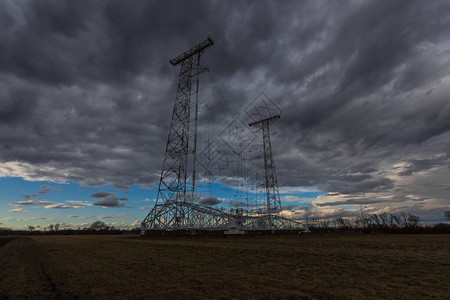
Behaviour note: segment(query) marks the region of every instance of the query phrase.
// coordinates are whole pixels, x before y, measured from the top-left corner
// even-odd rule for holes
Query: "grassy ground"
[[[450,271],[450,235],[363,235],[365,236],[281,237],[186,239],[143,239],[135,237],[113,236],[38,236],[18,238],[0,247],[0,299],[125,299],[222,298],[311,299],[315,298],[376,299],[384,298],[411,299],[448,299]]]

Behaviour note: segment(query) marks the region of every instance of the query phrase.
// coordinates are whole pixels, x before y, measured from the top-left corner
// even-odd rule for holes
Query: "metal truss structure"
[[[197,120],[198,110],[199,74],[208,69],[200,65],[200,57],[208,48],[214,44],[213,40],[209,36],[206,40],[170,61],[173,66],[181,65],[177,90],[176,99],[173,110],[171,122],[159,184],[156,205],[143,221],[141,227],[143,230],[155,228],[158,224],[165,224],[166,228],[178,228],[187,222],[191,217],[191,212],[188,206],[178,204],[186,202],[186,196],[188,172],[188,160],[190,152],[194,155],[193,172],[193,189],[195,185],[195,165]],[[191,109],[195,115],[194,141],[193,145],[189,145]],[[191,96],[195,94],[197,100],[192,108],[191,104]],[[163,202],[159,206],[158,202]]]
[[[278,184],[275,170],[275,166],[272,154],[272,149],[270,137],[270,133],[269,128],[270,124],[279,119],[281,116],[277,115],[255,122],[249,124],[250,127],[261,129],[263,136],[264,159],[265,175],[265,183],[267,203],[267,214],[278,213],[282,211],[282,210],[278,187]]]
[[[289,230],[300,230],[305,229],[301,223],[280,216],[281,206],[270,141],[269,124],[280,117],[278,116],[256,122],[248,125],[262,129],[264,141],[264,155],[266,175],[267,211],[263,213],[246,213],[242,210],[235,210],[227,211],[196,203],[186,198],[188,186],[188,166],[192,166],[192,191],[194,195],[195,183],[198,103],[199,81],[199,74],[208,69],[200,65],[200,57],[214,42],[209,38],[191,49],[170,61],[173,66],[181,65],[177,90],[176,100],[174,105],[163,165],[160,178],[155,206],[141,223],[141,234],[145,235],[146,231],[177,230],[222,230],[228,234],[242,233],[246,231]],[[191,111],[194,115],[194,129],[190,128]],[[191,95],[195,95],[195,104],[191,104]],[[193,143],[189,140],[192,135],[194,139]]]
[[[151,227],[146,230],[157,230],[166,229],[179,230],[186,229],[209,230],[221,230],[228,231],[234,229],[240,231],[283,230],[300,230],[304,228],[302,223],[274,214],[246,215],[241,211],[237,210],[233,211],[224,211],[212,207],[191,202],[181,202],[169,200],[162,204],[156,205],[150,214],[150,219],[155,220]],[[190,211],[189,217],[176,220],[177,217],[176,212],[180,207],[184,207],[184,211]],[[175,228],[174,224],[178,225]]]

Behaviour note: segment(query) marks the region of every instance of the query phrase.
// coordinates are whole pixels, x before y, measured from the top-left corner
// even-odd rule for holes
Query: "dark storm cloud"
[[[336,181],[330,180],[327,184],[328,188],[332,190],[336,190],[341,192],[343,194],[348,194],[362,192],[378,192],[384,190],[389,189],[394,187],[394,181],[388,178],[370,178],[370,180],[362,180],[358,182],[347,181],[345,180],[334,182]]]
[[[246,115],[241,111],[261,90],[267,91],[282,111],[281,119],[271,127],[278,133],[271,138],[279,182],[283,186],[316,186],[325,191],[352,195],[388,191],[396,187],[396,178],[388,171],[401,161],[408,166],[395,172],[401,177],[448,166],[450,114],[448,77],[450,73],[450,3],[446,1],[389,1],[333,2],[317,1],[281,2],[139,1],[45,1],[2,1],[0,8],[0,162],[23,162],[29,177],[69,180],[88,185],[110,184],[125,190],[132,184],[154,186],[159,176],[175,94],[178,69],[171,66],[169,60],[211,35],[216,44],[201,58],[217,82],[212,82],[207,74],[201,76],[202,103],[207,102],[200,115],[199,134],[207,132],[206,120],[212,120],[217,136],[233,117]],[[104,192],[96,205],[113,207],[123,205],[114,195]],[[233,176],[231,163],[220,167],[223,176]]]
[[[448,156],[447,154],[445,155],[441,155],[437,157],[428,159],[417,159],[407,160],[408,164],[405,168],[405,170],[399,173],[398,174],[398,175],[403,176],[408,176],[418,172],[431,169],[432,167],[445,165],[448,164]]]
[[[203,198],[199,200],[199,203],[202,204],[212,206],[219,204],[223,201],[222,200],[215,198],[217,197],[211,196],[209,197]]]
[[[52,190],[50,189],[42,189],[37,192],[42,195],[43,194],[45,194],[49,192],[50,191]]]
[[[94,206],[111,207],[109,208],[116,207],[124,207],[125,205],[124,203],[119,201],[128,201],[128,198],[123,197],[117,198],[119,197],[115,197],[115,193],[108,192],[104,191],[102,191],[91,194],[91,197],[96,198],[103,198],[93,203]],[[74,206],[78,206],[79,207],[87,205],[86,203],[73,203]]]
[[[42,187],[41,185],[39,192],[38,190],[38,194],[40,194],[42,196],[52,191],[60,191],[60,189],[56,188],[52,188],[47,185],[43,185]]]
[[[119,199],[115,197],[107,197],[93,203],[93,205],[98,206],[113,208],[114,207],[122,207],[126,204],[119,202]]]
[[[101,192],[98,192],[91,194],[91,197],[96,198],[104,198],[115,194],[113,193],[103,191],[99,191]]]

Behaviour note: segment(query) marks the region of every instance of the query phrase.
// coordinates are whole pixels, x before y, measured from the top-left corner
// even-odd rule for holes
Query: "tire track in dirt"
[[[58,288],[53,278],[47,269],[44,262],[40,262],[39,267],[43,278],[45,278],[46,283],[51,295],[55,297],[55,299],[79,299],[79,296],[76,295],[70,292],[66,291],[65,292]]]
[[[0,247],[1,247],[18,238],[16,237],[0,237]]]
[[[61,290],[57,285],[49,270],[48,265],[50,258],[49,254],[41,248],[37,244],[33,239],[33,243],[36,250],[35,250],[39,255],[40,259],[37,265],[37,269],[43,282],[45,282],[46,286],[46,290],[48,290],[52,298],[57,299],[78,299],[80,297],[70,292]]]
[[[51,257],[32,237],[20,237],[13,240],[10,240],[7,247],[1,247],[1,252],[0,263],[4,268],[0,272],[0,300],[5,299],[79,299],[80,297],[72,293],[61,290],[52,276],[50,265]]]
[[[37,244],[33,239],[27,237],[26,240],[27,244],[24,253],[30,255],[25,259],[27,259],[31,278],[38,283],[42,292],[42,296],[48,299],[62,299],[62,296],[55,283],[47,270],[45,261],[48,261],[48,256]]]

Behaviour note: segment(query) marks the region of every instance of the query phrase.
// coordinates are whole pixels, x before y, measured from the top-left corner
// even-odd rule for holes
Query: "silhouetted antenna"
[[[173,109],[170,127],[158,189],[157,199],[154,207],[146,217],[141,224],[141,235],[151,230],[222,230],[228,234],[241,234],[244,230],[248,231],[273,230],[298,230],[302,228],[302,224],[294,220],[287,219],[277,214],[281,209],[270,141],[269,126],[278,116],[252,123],[249,125],[263,130],[265,168],[266,172],[267,212],[262,212],[260,208],[258,214],[244,215],[242,209],[228,210],[220,209],[194,202],[196,173],[197,126],[199,106],[198,100],[199,86],[199,74],[209,69],[200,65],[200,57],[214,42],[209,38],[170,61],[173,66],[181,65],[175,103]],[[212,162],[222,162],[226,164],[223,169],[229,170],[233,168],[233,162],[227,153],[217,149],[211,142],[211,135],[208,139],[206,174],[211,176]],[[246,177],[244,143],[239,154],[234,148],[230,154],[237,156],[236,176],[245,178],[242,187],[246,188]],[[189,168],[192,163],[192,197],[187,193]],[[243,194],[239,182],[236,187],[238,194]],[[191,118],[191,112],[193,113],[194,128],[190,128]],[[235,206],[240,206],[241,198],[237,196]],[[195,103],[191,105],[191,97],[195,93]],[[212,145],[214,149],[215,159],[211,157]],[[234,139],[241,139],[238,131]],[[219,92],[219,97],[223,102],[223,95]],[[255,189],[259,189],[259,185],[255,184]],[[194,137],[193,144],[189,137]],[[209,181],[209,189],[213,187]],[[222,169],[219,164],[218,171]],[[225,107],[229,108],[225,101]],[[256,206],[253,211],[257,212]]]
[[[195,55],[200,55],[208,48],[214,44],[214,42],[209,36],[206,40],[200,43],[194,47],[175,58],[168,61],[174,66],[175,66],[181,63],[183,63],[188,59]]]
[[[208,69],[200,65],[200,56],[214,43],[209,36],[206,40],[180,55],[169,62],[173,65],[181,65],[177,90],[176,99],[173,110],[170,128],[166,148],[165,155],[158,188],[157,200],[154,207],[141,224],[142,230],[159,227],[168,228],[181,226],[183,222],[187,222],[190,215],[189,207],[178,204],[181,202],[186,202],[186,196],[188,165],[188,161],[190,150],[189,140],[190,132],[191,95],[196,94],[196,99],[194,109],[195,117],[194,140],[194,144],[192,148],[193,160],[192,189],[195,190],[195,167],[197,135],[198,103],[199,82],[198,75]],[[196,80],[194,86],[192,85],[194,77]],[[163,202],[160,206],[157,201]]]
[[[281,212],[282,210],[278,187],[277,179],[275,170],[275,166],[272,154],[272,149],[270,137],[270,132],[269,128],[270,124],[274,122],[281,117],[277,115],[258,121],[250,123],[249,126],[260,129],[262,131],[263,137],[264,160],[265,174],[266,199],[267,211],[269,213]]]

